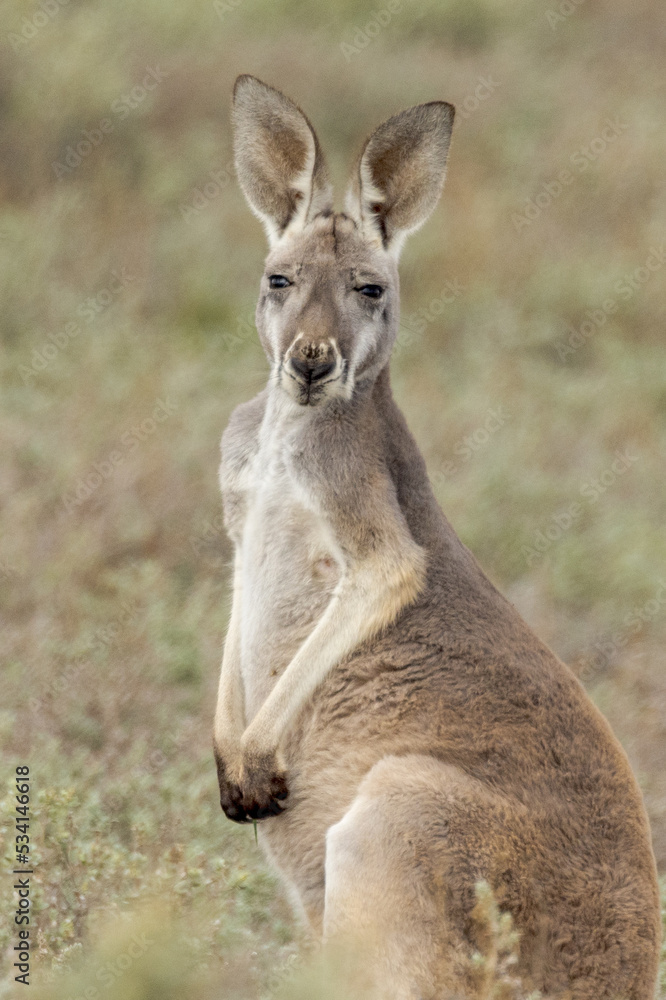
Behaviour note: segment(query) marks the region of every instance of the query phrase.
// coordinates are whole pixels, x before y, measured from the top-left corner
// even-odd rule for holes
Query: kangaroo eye
[[[287,278],[281,275],[274,274],[269,276],[269,284],[271,288],[284,288],[288,287],[291,283]]]
[[[367,284],[358,289],[361,294],[367,297],[377,299],[382,295],[383,289],[381,286],[372,284]]]

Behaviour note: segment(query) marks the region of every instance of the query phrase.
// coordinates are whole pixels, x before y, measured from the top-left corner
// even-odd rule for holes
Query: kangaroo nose
[[[335,361],[318,362],[314,360],[303,360],[296,358],[291,358],[290,363],[293,370],[302,378],[310,383],[319,381],[323,379],[333,371],[335,367]]]

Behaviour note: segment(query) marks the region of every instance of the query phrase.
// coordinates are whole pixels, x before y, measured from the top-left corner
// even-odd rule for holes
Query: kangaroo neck
[[[393,401],[390,385],[389,368],[387,363],[374,378],[360,379],[355,386],[351,398],[347,400],[339,398],[331,399],[317,405],[302,405],[296,402],[282,390],[279,385],[269,382],[266,409],[263,422],[263,433],[271,435],[283,433],[287,430],[296,434],[301,432],[306,433],[315,426],[320,426],[329,421],[345,420],[351,423],[361,423],[365,421],[372,410],[380,410],[389,406]]]

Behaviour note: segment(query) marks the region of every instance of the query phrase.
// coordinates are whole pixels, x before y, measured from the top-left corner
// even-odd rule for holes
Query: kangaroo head
[[[423,224],[434,209],[442,189],[454,114],[453,106],[444,102],[425,103],[396,115],[377,128],[367,140],[354,170],[344,212],[334,212],[326,167],[314,129],[299,108],[282,93],[245,74],[236,80],[233,105],[235,161],[239,181],[250,207],[265,225],[270,245],[260,291],[255,322],[271,365],[274,383],[300,406],[317,405],[336,398],[351,399],[356,388],[374,380],[388,361],[398,328],[399,296],[397,262],[404,238]]]

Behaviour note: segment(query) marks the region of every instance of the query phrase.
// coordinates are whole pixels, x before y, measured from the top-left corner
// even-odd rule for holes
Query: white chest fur
[[[246,723],[252,719],[285,668],[324,612],[342,572],[342,557],[330,527],[317,509],[317,502],[296,479],[289,462],[289,449],[294,447],[299,435],[307,431],[307,412],[290,404],[286,407],[269,406],[259,432],[258,446],[243,478],[245,516],[240,535],[241,599],[241,670],[245,692]]]

